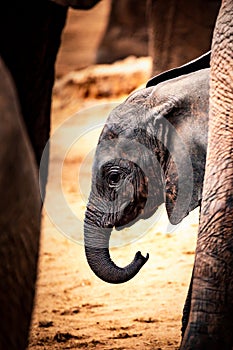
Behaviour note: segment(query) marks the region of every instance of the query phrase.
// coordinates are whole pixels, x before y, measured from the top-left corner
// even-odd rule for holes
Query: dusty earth
[[[140,222],[132,231],[118,233],[112,238],[115,245],[111,250],[112,258],[121,266],[128,264],[138,250],[150,254],[149,260],[136,277],[128,283],[121,285],[109,285],[99,280],[92,272],[87,264],[82,243],[82,230],[84,211],[90,185],[92,156],[102,124],[115,103],[119,103],[133,90],[144,85],[150,74],[150,58],[127,60],[114,66],[91,67],[75,73],[68,72],[69,62],[73,62],[69,71],[83,67],[78,53],[74,53],[74,21],[68,21],[60,54],[57,78],[54,90],[52,113],[52,139],[47,197],[44,207],[39,268],[35,306],[31,329],[29,348],[34,350],[61,349],[100,349],[104,350],[143,349],[178,349],[180,339],[181,317],[193,265],[198,219],[198,211],[194,211],[176,229],[169,227],[166,214],[162,207],[159,215],[155,216],[149,221]],[[130,87],[119,90],[119,83],[127,74],[130,81],[134,82]],[[80,25],[75,33],[80,36],[86,34],[84,27]],[[86,53],[91,65],[94,52]],[[112,68],[114,72],[109,80],[105,77]],[[83,16],[79,13],[74,15],[72,11],[73,16]],[[84,23],[88,28],[88,23],[85,19]],[[86,43],[90,39],[86,36]]]

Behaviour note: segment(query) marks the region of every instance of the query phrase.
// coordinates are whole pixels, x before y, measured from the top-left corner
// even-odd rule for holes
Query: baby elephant
[[[113,110],[109,116],[100,136],[94,160],[92,179],[92,187],[86,212],[84,225],[85,249],[88,262],[95,274],[103,280],[110,283],[120,283],[125,282],[135,276],[148,258],[137,252],[133,261],[127,266],[123,268],[116,266],[109,256],[109,241],[112,229],[120,230],[131,225],[140,219],[146,219],[153,215],[159,206],[164,202],[171,224],[177,224],[191,211],[198,206],[201,199],[207,144],[209,96],[209,69],[206,68],[162,82],[155,86],[148,87],[132,94],[121,104]]]

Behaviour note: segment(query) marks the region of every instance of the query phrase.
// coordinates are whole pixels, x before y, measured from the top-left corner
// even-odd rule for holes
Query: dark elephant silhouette
[[[0,350],[24,350],[27,346],[30,323],[34,299],[39,247],[41,213],[42,203],[38,182],[38,173],[41,156],[50,134],[50,115],[52,92],[54,81],[54,68],[57,54],[61,41],[62,31],[65,25],[68,6],[88,9],[99,1],[73,1],[57,4],[48,0],[26,1],[5,3],[1,6],[0,19],[0,90],[1,132],[0,162],[1,166],[0,185],[1,198],[0,207],[0,310],[1,317],[0,336]],[[42,197],[44,196],[47,176],[47,164],[44,170]]]

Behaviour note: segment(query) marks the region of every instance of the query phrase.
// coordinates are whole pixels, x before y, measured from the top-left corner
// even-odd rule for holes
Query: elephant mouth
[[[118,211],[111,214],[108,214],[102,222],[102,227],[107,228],[114,228],[118,231],[120,231],[135,224],[137,221],[141,219],[141,215],[143,212],[144,203],[140,203],[142,207],[138,208],[133,205],[133,203],[125,207],[123,211]]]
[[[126,220],[128,219],[122,220],[120,221],[115,223],[114,227],[116,231],[120,231],[126,229],[124,228],[128,228],[132,226],[138,221],[141,219],[139,216],[135,218],[130,221]]]
[[[115,219],[113,227],[117,230],[115,231],[120,231],[124,229],[132,226],[137,222],[140,220],[146,220],[152,216],[157,210],[159,206],[157,205],[152,206],[154,207],[146,208],[145,210],[145,205],[143,205],[143,206],[139,208],[133,209],[133,215],[131,211],[131,216],[130,218],[129,213],[123,213],[120,218],[119,220]]]

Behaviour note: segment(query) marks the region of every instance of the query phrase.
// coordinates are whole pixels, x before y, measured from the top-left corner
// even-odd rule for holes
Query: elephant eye
[[[108,178],[108,183],[110,187],[116,187],[118,185],[121,178],[121,176],[119,172],[115,170],[111,172],[110,171]]]

